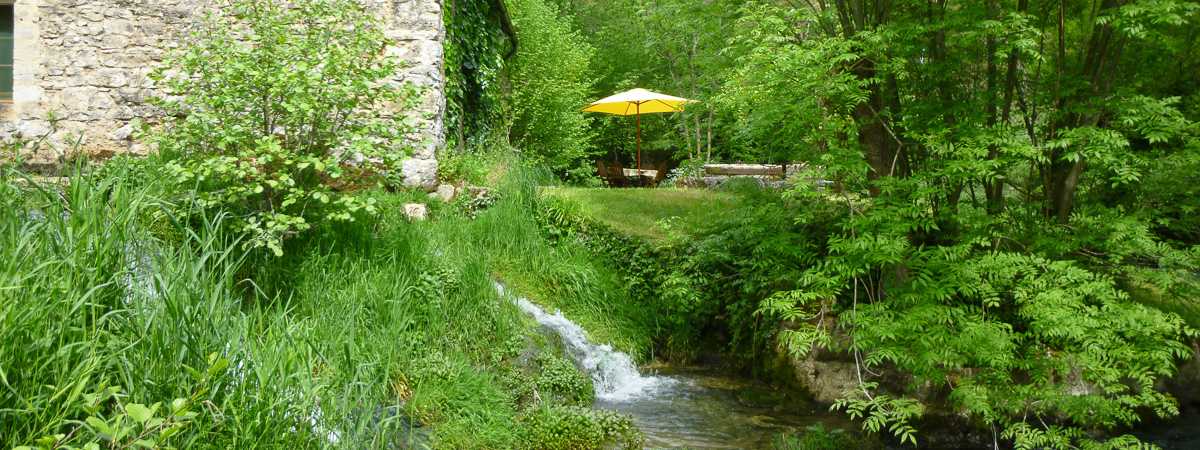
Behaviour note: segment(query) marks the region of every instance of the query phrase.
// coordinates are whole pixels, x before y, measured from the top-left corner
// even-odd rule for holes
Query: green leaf
[[[110,436],[113,435],[112,429],[108,423],[101,419],[94,416],[92,416],[85,419],[85,422],[99,433]]]
[[[140,424],[146,424],[154,415],[154,411],[142,404],[134,403],[126,406],[125,409],[127,414],[134,420]]]

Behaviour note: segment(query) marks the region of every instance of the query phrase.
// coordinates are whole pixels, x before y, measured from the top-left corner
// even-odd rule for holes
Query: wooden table
[[[650,170],[642,169],[644,170],[630,169],[623,169],[623,174],[627,177],[643,177],[656,178],[658,174],[658,170]]]

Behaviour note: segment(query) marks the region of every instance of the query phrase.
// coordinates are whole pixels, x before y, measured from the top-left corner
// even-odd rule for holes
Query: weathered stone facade
[[[169,50],[176,47],[202,13],[220,2],[213,0],[6,0],[15,7],[14,97],[12,104],[0,104],[0,139],[47,137],[54,148],[70,148],[77,138],[82,136],[81,150],[100,157],[121,153],[145,154],[150,149],[133,139],[130,123],[135,118],[151,119],[159,112],[146,101],[155,94],[147,76]],[[364,0],[385,20],[387,35],[396,42],[389,52],[407,62],[395,79],[420,85],[425,91],[424,102],[410,117],[418,123],[418,146],[403,168],[406,184],[434,189],[437,169],[436,150],[444,141],[443,117],[445,106],[442,64],[444,31],[441,0]],[[27,156],[35,163],[51,162],[58,157],[49,149]],[[48,118],[51,113],[59,119],[53,136]]]

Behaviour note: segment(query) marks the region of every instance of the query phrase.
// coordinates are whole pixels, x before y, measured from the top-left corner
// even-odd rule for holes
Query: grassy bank
[[[521,200],[526,206],[522,208],[502,206],[470,225],[484,229],[477,235],[494,237],[481,243],[487,248],[496,275],[522,294],[550,309],[560,309],[569,318],[588,330],[590,339],[596,342],[607,343],[641,361],[651,358],[658,319],[631,295],[623,273],[606,260],[599,259],[582,243],[571,241],[553,242],[547,239],[541,226],[535,219],[536,193],[530,191],[522,194],[530,196]]]
[[[756,313],[761,300],[778,291],[791,288],[802,271],[819,258],[818,238],[823,221],[811,225],[797,224],[794,218],[802,213],[819,214],[802,202],[787,200],[778,191],[762,189],[755,183],[734,183],[720,190],[551,188],[541,192],[546,199],[549,233],[558,236],[564,247],[577,245],[618,272],[633,303],[655,318],[656,348],[662,358],[685,363],[718,355],[729,366],[747,372],[762,372],[774,357],[772,338],[777,331],[776,320]]]
[[[402,218],[401,203],[425,195],[376,193],[382,212],[375,219],[323,228],[304,239],[292,241],[281,258],[243,250],[237,237],[221,234],[221,215],[182,223],[173,220],[170,192],[142,182],[156,169],[148,162],[76,174],[65,191],[35,187],[11,169],[0,182],[5,203],[0,214],[0,403],[0,447],[94,443],[116,435],[123,446],[137,440],[182,448],[365,448],[403,440],[439,448],[595,448],[606,442],[635,442],[629,422],[575,407],[590,403],[590,385],[508,300],[497,296],[491,281],[499,274],[516,287],[544,286],[530,293],[597,327],[606,340],[643,355],[650,339],[633,317],[610,313],[621,299],[601,294],[613,276],[589,265],[576,250],[554,248],[539,236],[530,208],[534,190],[531,178],[516,176],[496,191],[500,201],[473,219],[458,205],[432,205],[434,220],[412,224]]]

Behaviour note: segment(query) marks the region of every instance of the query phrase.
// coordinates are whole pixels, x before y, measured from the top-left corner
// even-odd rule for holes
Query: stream
[[[559,336],[570,355],[591,377],[596,393],[595,408],[617,411],[629,415],[645,435],[647,448],[734,449],[766,449],[775,435],[800,431],[812,425],[823,424],[828,429],[841,427],[851,429],[856,427],[842,416],[813,403],[798,403],[766,385],[750,380],[731,377],[703,368],[662,367],[643,374],[629,356],[609,346],[588,341],[584,330],[558,312],[549,313],[527,299],[514,295],[513,300],[522,311]],[[497,282],[496,289],[503,296],[507,289]]]
[[[598,397],[595,407],[629,414],[647,437],[647,446],[653,448],[724,449],[766,449],[777,434],[797,433],[812,425],[821,424],[827,429],[841,428],[856,429],[854,425],[838,414],[831,413],[819,405],[791,400],[769,387],[750,380],[734,378],[703,368],[686,368],[666,367],[652,377],[671,381],[637,397],[615,400]]]
[[[568,353],[591,377],[596,393],[594,408],[616,411],[629,415],[646,437],[646,447],[658,449],[768,449],[774,437],[780,434],[801,432],[812,425],[822,425],[826,429],[859,430],[859,425],[819,404],[794,399],[760,382],[726,375],[708,368],[661,366],[640,370],[629,356],[609,346],[588,341],[585,330],[556,311],[549,313],[526,298],[514,294],[510,297],[520,310],[560,337]],[[1165,450],[1200,448],[1200,412],[1186,411],[1183,415],[1167,422],[1144,423],[1132,434]],[[494,287],[504,298],[507,288],[497,282]],[[913,448],[902,446],[896,447],[885,444],[886,448]]]

